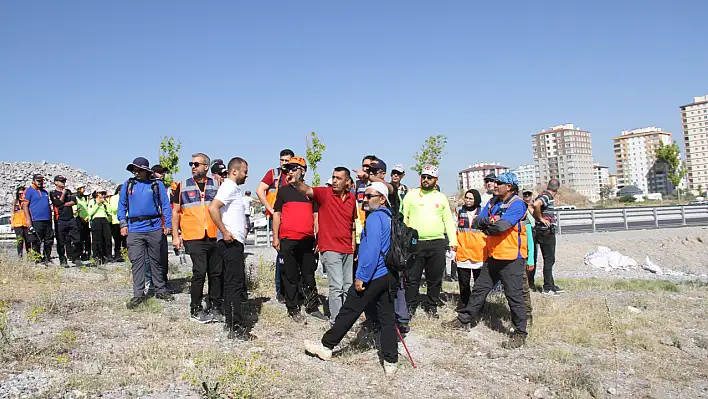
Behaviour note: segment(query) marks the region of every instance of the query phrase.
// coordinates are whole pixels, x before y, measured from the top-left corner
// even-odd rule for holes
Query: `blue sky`
[[[0,104],[1,160],[64,162],[117,181],[127,178],[124,166],[138,155],[156,162],[160,137],[169,134],[183,141],[183,176],[187,175],[189,155],[200,150],[215,158],[245,157],[251,166],[248,187],[253,189],[264,173],[277,164],[279,150],[287,147],[304,154],[306,134],[316,130],[327,146],[320,169],[326,177],[335,165],[357,166],[364,154],[374,153],[390,164],[412,164],[412,156],[427,136],[442,133],[450,140],[441,167],[441,187],[453,194],[457,172],[476,161],[499,161],[512,167],[532,161],[530,135],[552,125],[571,122],[592,132],[594,158],[614,169],[611,138],[624,129],[655,125],[672,132],[681,143],[679,107],[708,92],[705,17],[708,13],[707,1],[556,1],[485,2],[467,1],[251,1],[196,2],[178,1],[21,1],[0,3]],[[416,186],[417,177],[410,173],[405,182]]]

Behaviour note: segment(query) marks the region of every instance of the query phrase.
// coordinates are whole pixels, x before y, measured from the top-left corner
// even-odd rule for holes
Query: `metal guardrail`
[[[594,209],[556,210],[557,234],[566,234],[605,231],[634,230],[657,228],[677,227],[695,225],[708,225],[708,205],[702,204],[649,207],[638,207]]]

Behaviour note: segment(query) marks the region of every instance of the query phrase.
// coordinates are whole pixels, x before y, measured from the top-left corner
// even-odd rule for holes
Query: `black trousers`
[[[393,363],[398,361],[397,335],[395,324],[395,315],[392,297],[391,287],[393,277],[390,273],[369,282],[363,292],[356,291],[353,285],[349,288],[345,301],[336,318],[334,324],[324,335],[321,341],[324,346],[331,349],[338,345],[347,333],[356,322],[365,309],[373,304],[375,308],[381,330],[381,351],[383,359],[388,362]]]
[[[459,288],[460,292],[460,299],[459,308],[463,308],[468,305],[471,293],[472,282],[476,282],[479,277],[481,273],[481,269],[457,268],[457,272]]]
[[[313,312],[318,310],[319,303],[315,277],[317,265],[314,252],[314,238],[307,238],[300,240],[281,239],[281,244],[279,253],[284,262],[281,268],[281,290],[285,297],[287,307],[289,314],[300,312],[300,303],[298,295],[298,287],[302,280],[302,289],[304,296],[304,301],[306,312]]]
[[[201,308],[204,286],[207,275],[209,279],[208,296],[208,308],[213,307],[221,311],[223,307],[223,290],[222,267],[222,260],[217,249],[217,244],[216,239],[206,237],[200,240],[190,240],[184,241],[185,247],[189,254],[193,264],[190,291],[191,300],[190,309],[197,309]]]
[[[553,267],[555,263],[556,237],[554,233],[547,229],[543,230],[534,230],[534,241],[536,244],[536,249],[534,252],[534,265],[537,264],[538,253],[540,248],[542,255],[544,265],[543,268],[543,276],[544,280],[543,287],[544,291],[555,290],[555,284],[553,274]],[[537,268],[535,266],[532,271],[528,272],[528,280],[529,286],[533,286],[535,283],[535,273]]]
[[[23,226],[24,227],[15,227],[13,228],[16,235],[17,253],[20,258],[23,256],[23,248],[29,253],[30,248],[27,235],[28,233],[27,228]]]
[[[44,221],[33,221],[33,225],[35,232],[34,234],[28,232],[28,241],[32,250],[38,254],[42,254],[42,261],[49,262],[51,258],[52,247],[54,239],[54,234],[52,226],[52,221],[48,220]]]
[[[247,327],[242,308],[247,299],[247,294],[245,280],[245,264],[244,245],[240,242],[235,240],[230,243],[220,240],[217,244],[217,250],[223,262],[223,269],[224,283],[223,287],[224,307],[224,312],[227,326],[232,329],[239,327]]]
[[[74,261],[81,255],[80,250],[81,241],[80,232],[76,220],[73,218],[69,220],[59,220],[55,222],[56,237],[57,245],[57,250],[60,261],[66,261],[67,259]]]
[[[423,272],[425,271],[427,291],[426,300],[422,307],[429,309],[436,309],[440,296],[442,285],[442,281],[446,266],[446,244],[445,239],[436,239],[438,240],[418,241],[417,250],[413,264],[408,273],[406,293],[406,300],[412,313],[416,312],[419,302],[419,290]]]
[[[112,223],[110,226],[112,238],[113,238],[114,252],[113,254],[115,258],[122,258],[122,249],[127,249],[127,237],[122,236],[120,233],[120,225]]]
[[[161,241],[160,252],[160,263],[163,267],[163,280],[168,284],[168,274],[169,270],[168,254],[169,252],[167,236],[163,233]]]
[[[91,253],[91,229],[88,221],[84,221],[77,217],[77,222],[80,227],[81,245],[81,252],[82,260],[89,260]]]
[[[458,311],[458,319],[464,324],[470,323],[477,318],[487,296],[497,282],[501,281],[511,312],[512,322],[516,331],[523,334],[527,334],[526,325],[527,321],[526,314],[526,305],[523,294],[525,263],[524,259],[510,260],[497,260],[490,257],[482,268],[479,276],[475,281],[470,299],[466,307]]]
[[[111,237],[110,224],[107,218],[101,217],[93,218],[91,222],[91,227],[93,247],[93,258],[100,262],[105,262],[110,255],[111,241]]]

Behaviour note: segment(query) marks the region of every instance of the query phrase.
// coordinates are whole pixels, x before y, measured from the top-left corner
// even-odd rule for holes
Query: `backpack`
[[[155,207],[158,213],[157,215],[144,216],[132,217],[128,216],[127,218],[129,222],[134,222],[141,221],[150,220],[162,217],[163,214],[161,206],[161,202],[159,186],[157,179],[151,179],[151,187],[153,194],[153,199]],[[127,183],[126,190],[126,212],[129,216],[129,208],[130,194],[136,182],[136,178],[130,178]]]
[[[403,215],[399,212],[392,212],[391,219],[391,234],[389,251],[386,253],[381,252],[385,263],[389,269],[395,272],[399,272],[407,270],[412,263],[413,256],[416,251],[418,239],[418,234],[417,230],[409,227],[404,223]],[[379,209],[373,212],[379,211]]]

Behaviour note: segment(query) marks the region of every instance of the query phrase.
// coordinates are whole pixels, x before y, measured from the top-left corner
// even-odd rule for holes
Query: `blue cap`
[[[511,172],[506,172],[501,174],[495,179],[505,184],[509,184],[518,186],[519,183],[517,178],[515,174]]]

